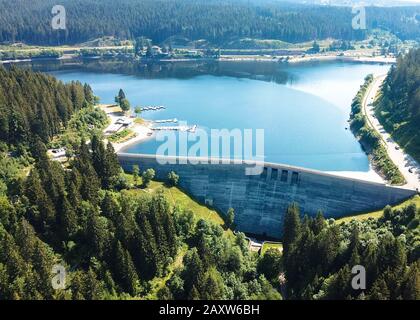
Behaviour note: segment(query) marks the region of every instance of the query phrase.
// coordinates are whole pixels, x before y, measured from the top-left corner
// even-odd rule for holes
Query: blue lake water
[[[235,66],[235,72],[203,72],[181,76],[177,72],[152,73],[141,72],[137,73],[97,71],[74,68],[49,72],[64,81],[76,80],[89,83],[95,92],[101,99],[101,103],[114,103],[114,97],[121,87],[132,105],[164,105],[166,110],[143,112],[142,117],[155,120],[175,118],[208,131],[212,129],[264,129],[264,153],[266,161],[293,165],[328,171],[369,171],[368,159],[350,130],[347,130],[351,101],[368,73],[383,74],[387,72],[389,66],[335,62],[274,66],[274,71],[264,72],[253,71],[237,72],[242,68]],[[155,153],[157,148],[162,143],[152,140],[128,147],[127,152],[138,153]]]

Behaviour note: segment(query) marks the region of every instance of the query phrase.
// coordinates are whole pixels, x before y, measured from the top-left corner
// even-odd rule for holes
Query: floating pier
[[[194,126],[166,126],[152,127],[151,130],[158,131],[162,131],[164,130],[173,131],[189,132],[193,133],[196,131],[197,125],[192,125]]]
[[[159,111],[157,110],[167,109],[163,106],[146,106],[144,107],[143,108],[142,106],[141,111]]]
[[[158,120],[152,121],[155,123],[178,123],[178,119],[176,118],[172,119]]]

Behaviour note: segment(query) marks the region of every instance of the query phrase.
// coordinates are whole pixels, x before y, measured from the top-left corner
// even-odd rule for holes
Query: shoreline
[[[363,99],[362,107],[362,111],[367,120],[367,122],[372,129],[380,136],[381,141],[385,148],[389,158],[399,170],[406,181],[401,187],[407,188],[415,190],[419,190],[420,186],[420,165],[395,142],[392,137],[383,127],[375,115],[375,111],[372,105],[376,99],[380,91],[381,86],[387,75],[381,75],[374,78]]]
[[[115,152],[120,152],[124,148],[136,143],[140,143],[150,139],[153,137],[153,131],[150,129],[151,123],[150,121],[144,120],[144,124],[134,122],[136,121],[134,120],[140,118],[130,118],[134,121],[133,125],[127,129],[134,131],[134,136],[125,141],[119,142],[111,142]],[[96,106],[104,111],[110,121],[109,125],[102,132],[106,132],[108,128],[112,127],[118,119],[125,116],[119,107],[114,104],[100,104]]]
[[[139,124],[135,124],[136,128],[130,128],[135,132],[135,136],[123,142],[117,143],[112,143],[112,144],[116,153],[125,151],[124,149],[130,146],[131,145],[144,142],[153,138],[153,134],[152,136],[148,136],[148,133],[153,131],[147,126],[146,126]]]
[[[251,55],[247,56],[247,55],[242,56],[238,55],[223,55],[218,58],[188,58],[170,59],[166,58],[158,59],[151,59],[150,62],[158,62],[169,63],[201,61],[238,62],[250,61],[257,62],[264,62],[287,63],[294,64],[310,62],[333,61],[355,62],[364,63],[396,64],[396,58],[392,57],[359,55],[352,55],[343,53],[343,55],[331,54],[314,54],[292,55],[275,55],[271,56]],[[24,62],[49,61],[56,61],[71,60],[79,58],[100,59],[109,59],[101,56],[85,57],[79,57],[74,54],[64,54],[57,58],[29,58],[6,60],[0,60],[0,65]]]
[[[310,56],[298,57],[292,58],[287,61],[290,63],[297,63],[317,61],[336,61],[351,62],[368,63],[391,64],[396,64],[396,58],[391,57],[379,56],[373,57],[365,56],[335,55],[308,55]]]

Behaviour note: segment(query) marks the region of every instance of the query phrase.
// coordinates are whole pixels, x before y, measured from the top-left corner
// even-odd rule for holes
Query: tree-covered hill
[[[92,91],[89,85],[83,85],[78,82],[72,82],[68,84],[64,84],[53,77],[14,67],[8,70],[0,66],[0,142],[12,145],[27,145],[32,142],[35,135],[39,137],[46,143],[64,127],[73,113],[92,103],[94,98]]]
[[[376,109],[376,114],[386,129],[405,150],[420,162],[420,49],[410,51],[405,57],[400,57],[396,66],[391,69],[382,87],[381,95],[377,102]]]
[[[279,3],[271,1],[257,2],[226,0],[132,0],[113,1],[109,0],[64,0],[59,3],[67,9],[66,30],[53,30],[51,26],[51,8],[58,3],[53,0],[18,0],[14,1],[0,0],[0,42],[16,42],[20,41],[30,44],[39,44],[50,45],[79,43],[104,36],[114,36],[124,39],[133,39],[142,36],[152,39],[155,43],[159,43],[172,36],[182,36],[192,40],[205,39],[216,45],[220,45],[232,39],[244,38],[277,39],[289,42],[299,42],[330,38],[347,40],[364,38],[365,32],[353,29],[351,8],[346,7],[307,6]],[[367,12],[367,28],[381,28],[391,31],[402,39],[418,39],[420,34],[418,26],[419,7],[389,8],[382,8],[368,7]]]

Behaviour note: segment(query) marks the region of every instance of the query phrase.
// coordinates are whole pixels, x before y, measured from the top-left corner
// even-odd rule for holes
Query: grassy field
[[[117,132],[111,135],[108,139],[110,142],[115,143],[121,143],[127,141],[132,138],[135,137],[136,133],[130,129],[124,129],[124,130]]]
[[[375,211],[373,212],[350,216],[335,220],[337,221],[335,222],[341,223],[345,223],[350,221],[354,219],[355,220],[365,220],[371,218],[377,219],[383,216],[383,210],[378,210],[380,211]],[[400,204],[393,207],[394,208],[401,208],[409,205],[413,203],[419,208],[420,208],[420,196],[418,195],[417,195],[412,198]]]
[[[198,217],[217,224],[224,226],[224,221],[217,211],[201,204],[196,201],[189,196],[177,187],[167,187],[163,182],[151,181],[148,187],[144,189],[134,189],[133,192],[142,192],[152,194],[158,190],[162,188],[167,198],[173,206],[178,206],[184,209],[190,209]],[[126,173],[126,177],[129,183],[134,183],[132,175]],[[138,185],[141,185],[141,178],[139,176]]]

